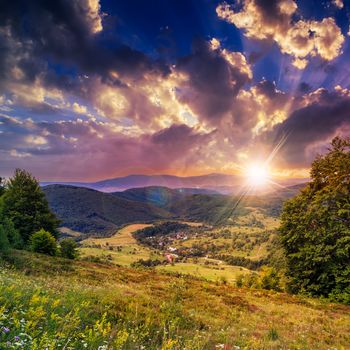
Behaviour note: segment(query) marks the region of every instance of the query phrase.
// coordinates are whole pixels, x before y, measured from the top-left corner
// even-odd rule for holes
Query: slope
[[[350,342],[350,307],[337,304],[330,304],[326,301],[261,290],[238,289],[230,285],[212,283],[195,278],[162,274],[153,270],[136,270],[78,261],[70,261],[22,252],[13,252],[10,257],[12,268],[1,262],[0,285],[0,309],[2,313],[2,332],[0,338],[0,348],[5,349],[92,349],[158,349],[177,350],[248,349],[252,350],[303,349],[308,350],[347,349]]]
[[[140,222],[147,222],[159,219],[169,218],[171,215],[163,209],[156,207],[151,204],[133,201],[116,197],[111,194],[105,193],[90,189],[64,185],[51,185],[43,188],[45,194],[52,209],[61,221],[61,226],[67,227],[72,230],[92,235],[94,234],[103,235],[109,234],[116,230],[117,227],[127,223]]]

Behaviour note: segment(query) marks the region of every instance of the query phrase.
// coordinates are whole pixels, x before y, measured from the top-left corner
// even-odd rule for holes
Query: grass
[[[279,224],[279,219],[266,215],[261,209],[257,208],[249,207],[245,207],[251,211],[248,214],[240,216],[236,219],[236,224],[243,226],[245,225],[249,225],[255,220],[257,220],[261,222],[264,226],[269,228],[270,229],[274,229],[278,228]]]
[[[82,246],[79,250],[82,257],[95,256],[106,259],[115,264],[120,265],[127,266],[140,259],[147,259],[160,256],[147,247],[139,245],[138,243],[132,235],[133,232],[152,225],[148,224],[131,224],[133,225],[128,225],[121,229],[111,237],[103,238],[89,238],[82,241]],[[118,247],[118,250],[114,249]]]
[[[133,232],[141,229],[146,227],[153,226],[150,224],[131,224],[133,225],[128,225],[116,232],[113,236],[105,238],[88,238],[82,242],[83,246],[88,246],[98,244],[104,246],[108,245],[113,246],[122,246],[139,245],[135,239],[132,235]]]
[[[91,256],[95,257],[99,257],[103,259],[103,260],[107,260],[116,265],[129,266],[134,262],[140,259],[146,260],[155,257],[153,258],[161,257],[149,249],[138,246],[134,248],[126,246],[122,247],[120,251],[110,251],[105,249],[95,248],[90,248],[88,247],[79,249],[80,255],[82,258],[91,257]]]
[[[176,263],[173,265],[164,265],[157,266],[157,270],[162,271],[170,272],[174,273],[187,274],[206,279],[210,281],[226,281],[229,283],[234,283],[238,275],[250,272],[249,270],[242,267],[226,265],[227,264],[211,265],[203,265],[203,258],[202,261],[197,263],[193,262],[180,263]]]
[[[13,252],[8,259],[16,268],[1,263],[0,277],[0,349],[44,350],[63,349],[67,350],[94,349],[200,350],[227,349],[304,350],[349,349],[350,339],[350,307],[319,300],[268,291],[235,288],[230,285],[208,282],[190,277],[177,277],[152,270],[143,271],[79,261],[75,262],[23,252]]]

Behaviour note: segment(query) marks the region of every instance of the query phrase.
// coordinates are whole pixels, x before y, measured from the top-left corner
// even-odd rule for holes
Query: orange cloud
[[[333,18],[329,17],[319,21],[301,20],[294,22],[293,17],[296,13],[298,7],[295,1],[291,0],[280,0],[270,3],[267,9],[256,0],[244,0],[243,10],[235,12],[227,3],[218,6],[216,10],[218,16],[228,22],[233,24],[240,29],[243,29],[246,37],[261,40],[274,40],[280,48],[281,52],[289,55],[293,57],[293,65],[299,69],[304,69],[307,65],[309,57],[318,56],[327,61],[332,60],[341,54],[342,45],[345,39]]]

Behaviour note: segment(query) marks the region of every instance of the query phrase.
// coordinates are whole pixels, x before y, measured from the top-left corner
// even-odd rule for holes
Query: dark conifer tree
[[[6,191],[2,199],[3,202],[2,207],[2,215],[13,223],[14,227],[19,233],[24,244],[28,243],[30,237],[33,233],[43,229],[50,232],[53,236],[57,237],[57,228],[59,222],[55,215],[51,212],[47,201],[43,192],[40,187],[38,182],[31,174],[24,170],[17,169],[13,177],[8,180]]]

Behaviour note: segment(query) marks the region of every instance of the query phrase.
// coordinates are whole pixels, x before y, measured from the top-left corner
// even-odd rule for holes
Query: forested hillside
[[[104,235],[113,233],[117,227],[127,223],[138,222],[145,222],[167,218],[171,216],[168,212],[151,204],[147,203],[133,202],[126,199],[119,198],[110,194],[96,191],[91,189],[62,185],[51,185],[43,188],[43,189],[51,208],[61,220],[61,225],[82,233]]]
[[[165,219],[182,219],[203,222],[214,225],[234,223],[237,218],[250,212],[252,208],[259,208],[271,216],[278,216],[281,210],[283,201],[299,190],[299,186],[295,188],[288,188],[263,196],[234,196],[215,194],[194,193],[196,189],[179,190],[156,186],[141,188],[137,188],[111,194],[85,188],[65,185],[50,185],[43,188],[51,208],[61,220],[61,226],[86,234],[101,235],[111,234],[120,226],[128,223],[139,222],[148,222]]]

